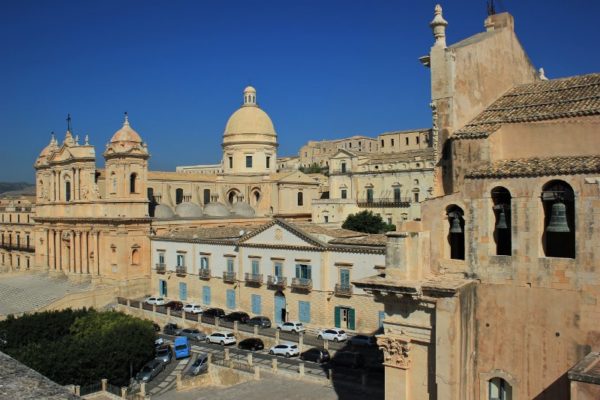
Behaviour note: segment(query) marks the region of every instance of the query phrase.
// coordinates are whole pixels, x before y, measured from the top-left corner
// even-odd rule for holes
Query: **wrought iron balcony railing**
[[[292,287],[294,288],[307,290],[311,290],[312,288],[312,281],[311,279],[301,278],[292,278]]]
[[[201,268],[198,273],[200,279],[206,279],[206,280],[210,279],[210,269],[208,268]]]
[[[409,198],[367,198],[365,199],[361,199],[357,200],[357,204],[359,207],[363,207],[367,208],[372,207],[410,207],[411,201]]]
[[[10,251],[18,251],[35,252],[35,246],[19,245],[12,243],[2,243],[4,244],[0,244],[0,248],[3,249]]]
[[[261,274],[245,273],[245,281],[251,283],[253,283],[262,284],[263,280],[263,275]]]
[[[336,283],[334,292],[336,296],[346,296],[348,297],[352,296],[353,292],[353,286],[349,284],[337,284]]]
[[[285,277],[277,276],[273,276],[269,275],[267,279],[267,285],[271,287],[281,288],[285,288],[287,285],[287,278]]]
[[[160,274],[164,274],[166,271],[166,266],[165,264],[157,263],[156,266],[156,272]]]
[[[236,273],[234,272],[223,272],[223,281],[229,283],[235,283],[236,281]]]
[[[186,266],[176,266],[175,271],[176,269],[176,274],[182,276],[187,274],[187,270]]]

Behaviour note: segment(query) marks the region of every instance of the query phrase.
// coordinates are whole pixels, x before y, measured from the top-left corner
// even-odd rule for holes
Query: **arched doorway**
[[[286,302],[285,295],[281,291],[277,291],[274,295],[274,319],[276,324],[280,324],[286,321],[286,312],[287,314],[286,306]]]

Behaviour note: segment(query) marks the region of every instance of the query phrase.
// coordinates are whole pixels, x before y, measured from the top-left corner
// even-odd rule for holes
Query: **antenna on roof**
[[[488,0],[487,3],[487,15],[490,16],[496,14],[496,10],[494,2],[494,0]]]

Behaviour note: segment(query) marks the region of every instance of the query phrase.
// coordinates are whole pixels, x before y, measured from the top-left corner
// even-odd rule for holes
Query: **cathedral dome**
[[[142,140],[139,134],[130,126],[127,114],[125,114],[125,119],[123,125],[119,130],[115,132],[111,140],[107,145],[104,155],[106,159],[122,156],[124,155],[132,157],[147,159],[149,156],[147,146]]]
[[[276,135],[273,124],[269,116],[263,110],[259,108],[256,102],[256,90],[250,86],[244,89],[244,102],[242,106],[231,115],[226,125],[224,133],[225,137],[233,135],[250,134],[266,135],[275,137]]]
[[[180,217],[185,218],[197,218],[202,217],[202,208],[197,204],[190,202],[184,202],[177,205],[175,209],[175,214]]]
[[[238,202],[233,205],[232,209],[232,213],[236,215],[236,216],[245,217],[252,217],[255,215],[255,211],[248,203],[242,202]]]
[[[230,216],[230,212],[225,205],[219,202],[212,202],[205,205],[204,210],[204,215],[210,217],[226,217]]]
[[[127,115],[126,114],[124,123],[122,127],[117,131],[115,133],[111,139],[111,142],[127,142],[142,143],[142,140],[139,134],[130,126]]]
[[[167,205],[163,204],[160,204],[156,206],[154,216],[155,214],[155,218],[164,219],[174,218],[175,214],[171,208]]]

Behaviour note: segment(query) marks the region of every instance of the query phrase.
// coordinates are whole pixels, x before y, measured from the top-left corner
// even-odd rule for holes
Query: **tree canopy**
[[[126,315],[119,312],[99,312],[92,309],[69,310],[41,312],[17,318],[10,316],[5,320],[0,322],[0,332],[4,340],[0,342],[0,349],[26,365],[60,384],[69,384],[84,385],[97,382],[104,378],[116,385],[127,385],[130,377],[130,368],[135,372],[154,356],[154,347],[155,333],[151,322]]]
[[[396,229],[395,225],[385,223],[380,215],[375,215],[370,211],[366,210],[355,214],[349,214],[342,226],[342,228],[365,233],[383,233],[387,231],[392,231]]]

